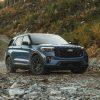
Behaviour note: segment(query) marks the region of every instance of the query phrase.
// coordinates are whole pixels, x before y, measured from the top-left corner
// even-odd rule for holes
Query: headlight
[[[50,52],[54,51],[54,47],[41,47],[41,51],[46,52]]]

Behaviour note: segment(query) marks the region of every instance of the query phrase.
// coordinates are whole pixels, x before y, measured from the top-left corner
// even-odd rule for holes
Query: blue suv
[[[14,37],[9,43],[6,53],[5,61],[7,70],[9,72],[16,72],[17,69],[27,69],[31,70],[32,74],[38,75],[43,73],[46,72],[54,70],[71,70],[72,73],[84,73],[88,67],[88,56],[85,49],[83,47],[75,45],[73,45],[67,42],[61,37],[58,35],[52,34],[34,33],[27,33],[29,34],[25,34]]]

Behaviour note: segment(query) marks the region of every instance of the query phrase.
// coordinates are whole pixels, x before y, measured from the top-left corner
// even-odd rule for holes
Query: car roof
[[[32,36],[33,36],[36,35],[34,36],[38,35],[42,35],[40,36],[47,35],[55,35],[57,34],[53,34],[43,33],[24,33],[26,34],[21,34],[17,36],[16,36],[12,39],[15,39],[19,37],[27,35]]]

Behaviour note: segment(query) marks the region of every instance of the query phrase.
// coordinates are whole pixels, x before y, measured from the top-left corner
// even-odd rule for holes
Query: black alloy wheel
[[[42,60],[40,56],[38,55],[36,55],[32,57],[31,66],[31,70],[32,74],[37,75],[43,74],[44,72],[44,66],[42,65],[44,65]]]
[[[8,57],[6,61],[6,66],[8,74],[9,73],[15,73],[16,71],[16,67],[15,69],[13,65],[10,57]]]

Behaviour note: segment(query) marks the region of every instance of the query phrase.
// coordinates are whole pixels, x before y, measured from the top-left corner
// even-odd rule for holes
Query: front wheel
[[[8,74],[9,73],[15,73],[16,71],[16,67],[15,69],[12,63],[12,61],[10,57],[8,57],[6,61],[6,66]]]
[[[32,57],[31,66],[31,70],[32,74],[37,75],[43,74],[44,72],[44,66],[42,65],[44,65],[42,60],[40,56],[38,55],[36,55]]]
[[[86,72],[87,68],[81,68],[79,69],[73,69],[70,71],[74,74],[82,74]]]

